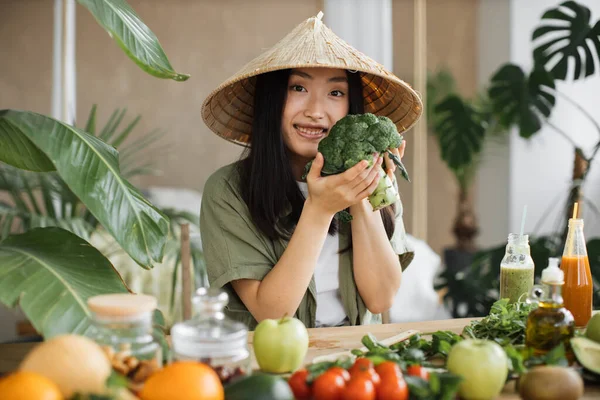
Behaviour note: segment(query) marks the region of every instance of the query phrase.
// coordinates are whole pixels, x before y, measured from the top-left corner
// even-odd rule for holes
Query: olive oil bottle
[[[538,308],[529,313],[526,328],[526,346],[533,350],[533,355],[542,355],[560,344],[564,343],[567,357],[570,363],[574,361],[574,356],[570,344],[570,339],[574,336],[575,328],[575,322],[572,313],[565,307],[561,292],[564,284],[564,273],[558,266],[559,258],[550,258],[548,267],[542,271],[541,285],[535,285],[530,294],[529,301],[538,304]]]

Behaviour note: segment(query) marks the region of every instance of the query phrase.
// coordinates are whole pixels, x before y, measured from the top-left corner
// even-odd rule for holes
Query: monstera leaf
[[[124,0],[77,0],[90,11],[97,21],[109,34],[129,57],[146,72],[156,77],[172,79],[178,81],[186,81],[190,76],[175,72],[155,35]]]
[[[12,235],[0,243],[0,301],[9,307],[14,307],[18,303],[35,328],[46,338],[68,332],[83,334],[89,329],[91,315],[86,302],[88,298],[99,294],[128,292],[127,288],[109,261],[97,250],[81,238],[65,230],[58,228],[37,228],[20,235]]]
[[[450,95],[443,100],[435,107],[435,111],[439,116],[435,122],[434,130],[439,143],[443,159],[451,169],[455,171],[467,166],[473,161],[475,155],[480,152],[485,133],[485,127],[478,113],[468,104],[459,97],[455,95]]]
[[[5,110],[0,112],[0,149],[4,148],[6,142],[12,140],[12,150],[20,155],[19,159],[24,160],[31,165],[53,167],[72,191],[136,262],[145,268],[151,268],[154,263],[162,261],[169,225],[168,218],[146,200],[137,189],[121,176],[117,151],[94,136],[71,126],[42,115],[30,112]],[[11,162],[12,157],[4,157],[5,153],[0,152],[0,161]],[[38,157],[51,161],[50,165],[39,162]],[[20,141],[15,141],[13,137],[18,137]]]
[[[553,21],[552,23],[540,26],[534,31],[532,40],[540,39],[541,44],[534,49],[534,57],[536,62],[548,69],[550,64],[554,63],[550,71],[555,78],[565,80],[568,74],[568,62],[571,57],[574,61],[573,79],[578,79],[592,75],[599,67],[596,61],[600,52],[600,20],[592,27],[590,23],[591,12],[588,8],[573,1],[568,1],[559,5],[559,7],[548,10],[542,17],[543,20]]]
[[[498,117],[500,124],[507,129],[514,124],[518,125],[521,137],[528,138],[541,129],[542,123],[542,118],[548,118],[555,103],[553,91],[555,87],[554,82],[549,74],[544,69],[536,69],[527,77],[519,66],[511,64],[506,64],[495,73],[492,79],[488,94],[494,114]]]

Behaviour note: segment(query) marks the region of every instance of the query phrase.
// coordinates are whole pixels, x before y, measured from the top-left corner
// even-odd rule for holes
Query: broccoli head
[[[406,180],[410,181],[406,170],[400,159],[389,150],[401,146],[403,138],[398,132],[395,125],[389,118],[366,113],[367,114],[348,115],[338,121],[332,128],[329,133],[319,144],[318,149],[324,157],[324,165],[322,169],[322,175],[331,175],[343,172],[363,160],[368,161],[370,166],[374,162],[373,153],[383,154],[386,152],[397,166]],[[369,195],[369,200],[374,210],[381,209],[395,202],[400,197],[392,182],[381,168],[379,185],[373,194]],[[337,216],[342,220],[347,220],[351,219],[348,213]],[[305,167],[305,176],[310,169],[311,162]]]

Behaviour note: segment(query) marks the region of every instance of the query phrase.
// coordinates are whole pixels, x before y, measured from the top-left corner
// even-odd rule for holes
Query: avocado
[[[594,341],[584,337],[575,337],[570,340],[571,346],[579,363],[586,369],[596,374],[600,374],[600,344]]]
[[[230,400],[294,400],[294,396],[289,385],[286,380],[278,376],[261,373],[257,373],[252,375],[234,380],[224,388],[225,394],[225,399]]]

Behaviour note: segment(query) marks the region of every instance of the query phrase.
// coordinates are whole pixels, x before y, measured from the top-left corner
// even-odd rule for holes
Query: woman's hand
[[[384,155],[385,159],[385,165],[386,165],[385,169],[389,177],[393,180],[395,179],[395,174],[396,166],[390,158],[386,151]],[[401,146],[395,149],[389,150],[394,154],[401,160],[405,151],[406,146],[406,142],[407,141],[403,140]]]
[[[368,197],[377,187],[379,180],[378,168],[382,165],[384,158],[375,154],[376,158],[372,167],[368,167],[368,162],[363,160],[351,168],[340,174],[324,177],[321,176],[321,171],[324,164],[324,160],[322,154],[318,153],[307,176],[308,192],[307,202],[326,214],[328,217],[353,205]]]

